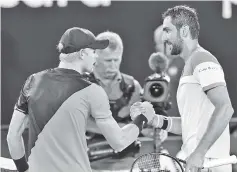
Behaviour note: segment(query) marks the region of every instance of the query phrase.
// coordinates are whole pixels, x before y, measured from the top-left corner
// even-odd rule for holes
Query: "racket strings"
[[[160,159],[159,155],[149,155],[151,156],[147,156],[141,157],[141,158],[138,162],[138,167],[141,169],[160,169]]]
[[[137,170],[135,171],[137,172],[170,172],[170,170],[162,169],[161,170],[160,159],[160,155],[158,154],[149,154],[148,156],[144,156],[140,157],[134,165],[134,169],[139,169]]]
[[[134,162],[131,168],[130,172],[184,172],[184,170],[178,159],[169,155],[170,154],[160,153],[148,153],[150,154],[145,154],[137,158]]]

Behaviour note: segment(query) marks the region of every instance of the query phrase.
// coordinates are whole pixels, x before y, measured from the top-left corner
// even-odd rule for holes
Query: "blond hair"
[[[123,53],[123,43],[121,38],[117,33],[109,31],[104,31],[106,32],[103,32],[97,35],[96,37],[98,40],[107,39],[109,40],[109,45],[106,49],[111,51],[112,52],[118,51],[122,53],[121,54]]]
[[[59,59],[62,63],[63,62],[71,63],[75,61],[79,56],[80,58],[80,52],[78,51],[79,52],[67,53],[69,54],[61,53],[60,52]],[[58,51],[61,52],[62,49],[64,48],[62,43],[59,43],[57,46]]]

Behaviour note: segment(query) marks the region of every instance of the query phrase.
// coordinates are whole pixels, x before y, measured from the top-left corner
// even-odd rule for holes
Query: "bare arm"
[[[232,107],[225,81],[224,73],[223,69],[217,60],[208,54],[206,53],[202,53],[193,62],[193,66],[194,70],[193,74],[205,92],[208,98],[215,107],[214,111],[210,119],[206,130],[201,140],[196,149],[202,153],[205,154],[208,150],[210,148],[223,132],[227,126],[232,116],[234,111]]]
[[[12,117],[9,128],[7,136],[7,141],[10,153],[12,158],[14,159],[18,159],[22,158],[25,154],[25,150],[22,134],[27,126],[28,124],[28,116],[23,113],[16,110],[15,110]]]
[[[217,60],[217,59],[208,53],[204,52],[196,53],[197,57],[193,61],[193,70],[194,68],[193,74],[196,79],[199,83],[205,93],[206,93],[207,97],[214,106],[215,108],[210,118],[206,129],[201,139],[196,148],[189,156],[186,160],[187,162],[185,171],[191,171],[196,170],[201,167],[202,167],[206,153],[220,136],[226,128],[232,116],[234,111],[231,104],[226,85],[223,69]]]
[[[10,154],[15,163],[17,167],[18,171],[21,171],[18,169],[22,169],[27,170],[28,168],[28,166],[25,157],[25,149],[24,142],[22,137],[22,133],[23,133],[28,124],[28,115],[26,115],[23,113],[17,110],[16,109],[13,113],[13,115],[10,124],[7,136],[7,141]]]
[[[134,123],[132,123],[128,124],[121,128],[119,126],[112,116],[109,117],[105,119],[97,119],[96,122],[97,125],[100,129],[102,133],[103,134],[110,145],[111,147],[117,151],[121,151],[124,149],[136,140],[142,127],[143,123],[145,117],[134,121]]]
[[[94,119],[90,118],[87,120],[87,126],[86,131],[98,134],[102,134],[96,123]],[[127,124],[123,123],[118,123],[119,127],[121,128],[125,126]]]
[[[20,95],[16,104],[15,105],[14,110],[10,124],[7,136],[7,140],[9,151],[14,162],[19,172],[28,171],[28,166],[25,155],[25,151],[24,142],[22,137],[22,133],[23,133],[26,127],[28,127],[29,118],[28,113],[28,105],[29,91],[32,87],[33,75],[32,75],[27,78],[21,90]]]
[[[174,133],[172,134],[182,135],[181,119],[181,118],[182,117],[171,117],[172,121],[172,126],[169,132]]]
[[[212,89],[207,92],[207,95],[210,100],[215,107],[215,109],[209,121],[208,126],[200,142],[196,148],[197,152],[201,152],[205,154],[219,137],[223,132],[227,126],[234,112],[231,103],[228,93],[227,88],[224,86],[219,86]]]

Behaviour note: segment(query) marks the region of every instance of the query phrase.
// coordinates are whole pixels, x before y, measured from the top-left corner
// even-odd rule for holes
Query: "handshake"
[[[152,104],[150,102],[144,101],[146,102],[137,102],[132,105],[130,109],[130,115],[132,120],[134,120],[137,116],[141,115],[141,114],[145,116],[147,120],[148,125],[149,124],[154,120],[155,116],[156,116],[155,111]]]
[[[150,102],[144,101],[146,102],[137,102],[132,105],[130,109],[130,115],[132,120],[133,120],[138,116],[142,114],[143,115],[144,115],[147,120],[147,124],[155,128],[159,128],[168,131],[170,131],[172,127],[172,120],[170,117],[166,117],[161,115],[158,115],[156,114],[152,104]]]

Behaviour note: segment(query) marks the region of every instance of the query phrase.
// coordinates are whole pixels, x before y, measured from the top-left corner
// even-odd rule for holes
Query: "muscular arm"
[[[196,149],[199,152],[201,152],[205,154],[219,137],[223,132],[227,126],[234,112],[231,103],[228,93],[227,88],[224,86],[219,86],[212,89],[207,92],[207,95],[210,100],[215,107],[215,109],[209,121],[208,126],[201,140]]]
[[[232,107],[225,81],[224,73],[223,69],[217,60],[214,56],[209,56],[211,55],[207,53],[203,53],[198,55],[193,62],[193,66],[194,70],[193,74],[205,92],[207,96],[215,108],[212,115],[210,119],[206,130],[201,140],[196,149],[196,152],[200,152],[204,154],[208,151],[209,147],[210,148],[223,132],[227,126],[232,116],[234,111]]]
[[[10,124],[7,136],[7,141],[10,153],[12,158],[14,159],[18,159],[22,158],[25,154],[25,148],[22,136],[22,134],[27,126],[28,122],[28,116],[23,113],[16,110],[13,113],[13,115]]]
[[[181,119],[180,117],[171,117],[172,121],[172,126],[169,132],[173,133],[174,134],[181,135],[182,134]]]
[[[95,121],[96,120],[94,120],[91,118],[90,117],[87,121],[87,126],[86,131],[98,134],[102,134],[100,130]],[[121,128],[125,126],[127,124],[123,123],[118,123],[119,127]]]
[[[22,133],[23,133],[28,124],[28,115],[26,115],[23,113],[17,110],[16,109],[13,113],[13,115],[10,124],[7,136],[7,141],[10,154],[19,172],[27,171],[28,167],[25,156],[25,149],[24,142],[22,137]]]
[[[27,171],[28,167],[28,165],[25,156],[25,149],[22,134],[27,126],[28,127],[29,118],[28,113],[28,93],[32,85],[33,78],[32,74],[25,82],[21,90],[20,95],[16,104],[15,107],[10,124],[7,136],[7,141],[10,154],[19,172],[23,172]]]
[[[109,118],[103,119],[97,119],[96,122],[102,133],[103,134],[110,145],[111,147],[117,151],[121,151],[124,149],[136,140],[139,134],[139,128],[141,129],[143,122],[143,121],[145,117],[142,119],[143,118],[139,116],[136,118],[141,118],[136,120],[135,121],[136,124],[132,123],[128,124],[121,128],[119,126],[112,116],[107,117]]]

